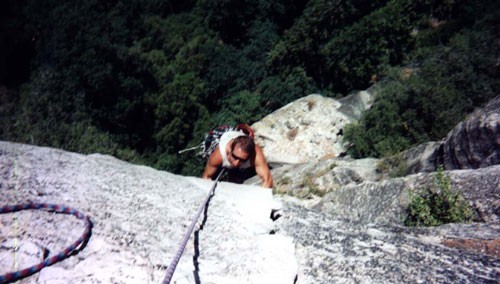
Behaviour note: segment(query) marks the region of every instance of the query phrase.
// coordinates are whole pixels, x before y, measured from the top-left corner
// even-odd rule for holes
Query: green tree
[[[490,67],[494,64],[498,43],[494,40],[499,34],[499,29],[494,29],[493,19],[499,12],[494,12],[477,22],[472,29],[464,29],[459,33],[451,37],[446,45],[418,49],[410,57],[409,62],[418,62],[411,66],[386,69],[387,78],[380,93],[371,109],[366,112],[360,122],[346,129],[346,139],[352,142],[352,146],[349,152],[356,157],[372,156],[377,157],[396,153],[416,144],[431,140],[440,140],[475,107],[479,107],[497,95],[500,84],[500,76]]]
[[[228,99],[224,100],[221,110],[216,114],[216,122],[218,125],[222,124],[226,124],[235,125],[240,123],[244,123],[251,124],[257,121],[262,118],[262,112],[261,107],[260,98],[259,94],[253,93],[247,90],[239,92],[235,95],[229,97]]]
[[[296,67],[301,67],[320,87],[325,87],[331,84],[332,80],[325,73],[326,67],[325,63],[325,58],[321,53],[322,46],[337,35],[342,29],[349,26],[359,20],[372,11],[385,4],[388,1],[371,1],[369,4],[364,1],[337,1],[315,0],[308,2],[302,14],[291,28],[287,30],[279,42],[270,50],[268,58],[268,64],[273,73],[285,73]]]
[[[313,81],[302,68],[298,67],[291,70],[289,74],[283,74],[280,76],[271,76],[267,77],[259,83],[257,90],[261,95],[261,100],[264,108],[269,111],[273,111],[287,103],[311,93],[318,91]]]
[[[239,122],[250,123],[291,101],[313,92],[339,96],[368,86],[373,74],[379,75],[385,87],[366,117],[351,129],[352,150],[359,156],[393,153],[422,141],[440,138],[470,110],[488,101],[499,90],[498,53],[498,1],[434,1],[384,0],[367,2],[359,0],[342,1],[338,0],[249,1],[245,0],[185,1],[135,0],[15,1],[7,0],[0,3],[0,134],[2,139],[53,146],[85,153],[97,151],[183,173],[200,171],[195,158],[178,159],[177,150],[197,144],[207,130],[220,123]]]

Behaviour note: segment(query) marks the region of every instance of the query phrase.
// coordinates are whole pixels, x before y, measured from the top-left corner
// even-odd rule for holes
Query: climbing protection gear
[[[213,152],[217,147],[220,141],[221,136],[226,132],[231,131],[235,131],[236,129],[237,128],[227,125],[221,125],[214,129],[213,129],[206,134],[205,137],[204,141],[202,142],[200,146],[201,150],[198,154],[199,156],[200,154],[203,159],[208,159]]]
[[[4,206],[0,208],[0,214],[9,213],[30,209],[43,210],[51,212],[61,213],[74,215],[79,219],[84,220],[85,224],[85,228],[83,233],[78,240],[56,255],[46,259],[39,263],[28,268],[13,272],[8,273],[0,276],[0,284],[12,282],[31,275],[39,271],[45,267],[49,266],[66,258],[74,251],[82,248],[81,245],[87,243],[90,237],[92,224],[89,218],[85,215],[77,210],[61,205],[38,203],[27,203],[23,204],[11,205]]]
[[[225,132],[232,131],[240,131],[247,135],[253,139],[254,139],[254,132],[252,128],[246,124],[239,124],[235,126],[227,125],[221,125],[213,129],[206,133],[203,141],[197,146],[178,151],[179,154],[189,151],[194,150],[200,149],[200,152],[196,153],[204,159],[208,159],[213,152],[217,147],[219,143],[221,137]]]
[[[189,228],[187,229],[185,234],[183,238],[180,243],[179,248],[173,259],[167,269],[166,275],[163,281],[163,284],[169,284],[173,275],[177,265],[185,249],[186,245],[195,226],[200,216],[208,202],[213,195],[218,182],[225,170],[223,168],[215,180],[212,186],[203,203],[201,203],[199,207],[197,212],[193,218]]]

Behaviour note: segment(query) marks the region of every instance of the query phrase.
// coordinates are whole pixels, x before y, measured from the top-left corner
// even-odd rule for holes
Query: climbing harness
[[[208,202],[213,195],[218,182],[220,178],[223,174],[225,170],[223,168],[215,180],[212,186],[203,203],[201,203],[199,207],[197,212],[193,218],[189,228],[186,231],[186,232],[174,257],[167,269],[166,275],[163,281],[163,284],[169,284],[173,275],[177,265],[185,249],[186,245],[195,226],[200,216]]]
[[[91,228],[92,226],[89,218],[79,211],[66,206],[60,205],[41,203],[26,203],[24,204],[10,205],[4,206],[0,208],[0,214],[16,212],[18,211],[31,209],[44,210],[51,212],[61,213],[74,215],[79,219],[84,220],[85,224],[85,228],[83,234],[72,244],[56,255],[45,259],[41,262],[28,268],[13,272],[8,273],[0,276],[0,284],[12,282],[31,275],[46,267],[58,262],[70,256],[71,253],[80,247],[84,243],[88,242],[91,232]]]

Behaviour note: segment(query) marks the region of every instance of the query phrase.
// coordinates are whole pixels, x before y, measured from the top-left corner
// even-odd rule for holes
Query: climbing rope
[[[46,267],[58,262],[70,256],[71,253],[89,240],[92,225],[89,218],[79,211],[62,205],[39,203],[23,203],[25,204],[7,205],[0,208],[0,214],[10,213],[28,209],[43,210],[50,212],[69,214],[73,215],[85,222],[85,228],[83,234],[72,244],[56,255],[45,259],[41,262],[37,264],[27,268],[13,272],[8,273],[0,276],[0,284],[13,282],[31,275]],[[172,261],[168,267],[166,275],[163,281],[163,284],[169,284],[174,273],[177,265],[185,249],[187,243],[202,212],[210,199],[213,195],[218,182],[226,170],[222,169],[213,184],[203,203],[199,207],[197,212],[194,217],[181,242],[179,248]]]
[[[223,174],[225,170],[223,168],[215,180],[212,186],[203,203],[199,207],[197,212],[193,218],[189,228],[187,229],[185,234],[183,238],[180,243],[179,248],[172,261],[167,269],[166,275],[163,281],[163,284],[169,284],[173,275],[177,265],[185,249],[187,243],[201,214],[211,197],[212,197],[218,182],[220,178]]]
[[[39,263],[28,268],[5,274],[0,276],[0,284],[12,282],[31,275],[39,271],[45,267],[49,266],[66,258],[76,249],[82,244],[87,242],[89,239],[91,231],[91,223],[89,218],[82,213],[72,208],[61,205],[38,203],[26,203],[24,204],[10,205],[4,206],[0,208],[0,214],[8,213],[31,209],[44,210],[51,212],[61,213],[74,215],[79,219],[84,220],[85,224],[85,228],[83,233],[78,240],[58,254],[46,259]]]

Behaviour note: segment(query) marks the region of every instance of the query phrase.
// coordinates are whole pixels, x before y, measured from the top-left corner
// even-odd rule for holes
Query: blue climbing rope
[[[0,284],[13,282],[31,275],[46,267],[56,263],[70,256],[70,254],[78,248],[84,243],[88,242],[90,237],[92,224],[89,218],[79,211],[62,205],[41,203],[23,203],[25,204],[7,205],[0,208],[0,214],[10,213],[28,209],[43,210],[50,212],[69,214],[73,215],[85,222],[85,228],[83,234],[72,244],[56,255],[47,258],[37,264],[27,268],[13,272],[8,273],[0,276]],[[197,212],[193,218],[191,224],[187,230],[181,242],[178,250],[169,266],[168,266],[166,275],[163,281],[163,284],[169,284],[174,273],[177,265],[185,249],[187,243],[201,214],[214,192],[220,178],[224,172],[223,168],[213,183],[213,184],[203,203],[199,207]]]
[[[16,212],[18,211],[31,209],[40,210],[45,210],[51,212],[61,213],[74,215],[79,219],[84,220],[85,224],[85,228],[83,234],[74,243],[67,247],[61,252],[49,258],[49,257],[45,259],[41,262],[28,268],[5,274],[0,276],[0,284],[2,284],[16,281],[20,279],[31,275],[46,267],[58,262],[66,258],[82,244],[88,242],[91,232],[91,223],[89,218],[79,211],[62,205],[39,203],[23,203],[25,204],[7,205],[0,208],[0,214]]]

